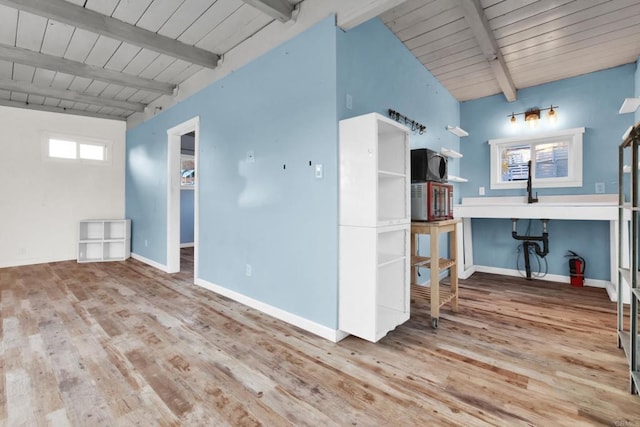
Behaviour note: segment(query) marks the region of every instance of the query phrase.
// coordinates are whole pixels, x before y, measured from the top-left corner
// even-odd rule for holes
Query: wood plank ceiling
[[[286,21],[295,16],[292,9],[305,6],[298,0],[0,0],[0,104],[124,120],[161,96],[173,94],[176,87],[204,68],[214,68],[219,57],[262,30],[276,19]],[[369,0],[372,10],[390,9],[380,15],[383,21],[426,67],[460,102],[502,92],[510,100],[515,99],[517,89],[633,62],[640,54],[640,0],[408,0],[399,4],[399,0]],[[305,0],[332,13],[333,2]]]
[[[281,16],[265,6],[274,5],[290,12],[299,0],[47,0],[1,0],[0,5],[0,105],[22,106],[53,111],[62,111],[107,118],[124,119],[162,95],[171,94],[175,87],[205,67],[214,68],[219,55],[230,50]]]
[[[540,84],[634,62],[640,54],[640,0],[410,0],[381,15],[382,20],[440,82],[461,102],[502,92],[509,99],[507,83],[500,83],[500,61],[516,89]],[[480,19],[486,26],[487,36],[482,34]],[[479,10],[480,16],[474,16],[473,5]]]

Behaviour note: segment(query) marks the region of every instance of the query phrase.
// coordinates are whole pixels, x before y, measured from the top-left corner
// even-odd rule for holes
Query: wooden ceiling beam
[[[282,22],[286,22],[292,19],[294,7],[286,0],[241,0],[264,13]]]
[[[342,13],[339,13],[337,17],[337,25],[344,30],[349,30],[401,4],[408,0],[367,0],[364,2],[350,2],[354,3],[351,8]]]
[[[0,105],[10,107],[51,112],[65,114],[77,115],[82,116],[105,119],[124,121],[127,120],[123,117],[90,112],[91,111],[85,111],[51,106],[45,105],[41,105],[3,99],[0,99]]]
[[[467,22],[480,46],[482,52],[492,68],[495,78],[507,101],[512,102],[517,99],[517,90],[501,53],[483,9],[480,0],[460,0],[464,15]]]
[[[217,54],[192,46],[96,12],[63,0],[0,0],[0,4],[42,16],[95,33],[138,46],[208,68],[215,68],[220,58]]]
[[[78,76],[90,78],[113,84],[149,91],[166,95],[171,95],[176,86],[172,84],[157,81],[131,75],[54,56],[40,53],[16,47],[0,44],[0,59],[8,61],[32,66]]]
[[[71,101],[84,103],[101,106],[106,106],[134,112],[141,112],[145,110],[146,105],[141,103],[136,103],[86,95],[73,91],[48,87],[37,86],[29,82],[20,81],[5,79],[0,79],[0,89],[28,94],[37,95]]]

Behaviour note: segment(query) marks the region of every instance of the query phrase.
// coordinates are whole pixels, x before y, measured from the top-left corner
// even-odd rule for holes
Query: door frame
[[[195,145],[194,160],[196,171],[196,180],[194,190],[194,284],[198,277],[199,225],[199,138],[200,134],[199,121],[199,116],[195,117],[167,130],[167,261],[167,273],[176,273],[180,271],[180,200],[181,183],[180,168],[181,146],[181,136],[190,132],[195,132]]]

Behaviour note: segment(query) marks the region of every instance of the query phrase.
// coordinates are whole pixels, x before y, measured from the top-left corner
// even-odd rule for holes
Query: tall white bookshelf
[[[117,261],[125,260],[130,257],[130,247],[131,223],[129,219],[121,219],[107,220],[102,219],[98,220],[86,220],[80,221],[78,231],[78,255],[77,259],[79,263],[86,262]]]
[[[410,293],[410,161],[409,132],[407,128],[377,113],[373,113],[344,120],[339,123],[340,188],[339,247],[339,328],[343,331],[376,343],[389,332],[409,319]]]

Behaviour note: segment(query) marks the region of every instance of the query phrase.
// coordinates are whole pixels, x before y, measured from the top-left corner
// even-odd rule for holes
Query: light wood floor
[[[350,336],[337,345],[191,284],[189,272],[169,276],[134,260],[118,263],[79,264],[68,262],[0,269],[2,336],[0,359],[0,423],[4,425],[248,425],[375,426],[454,425],[555,426],[580,425],[640,426],[640,398],[628,394],[628,367],[615,339],[615,308],[602,289],[583,288],[476,273],[471,279],[461,282],[460,313],[442,312],[438,331],[431,330],[427,303],[417,300],[412,306],[412,318],[375,345]]]

